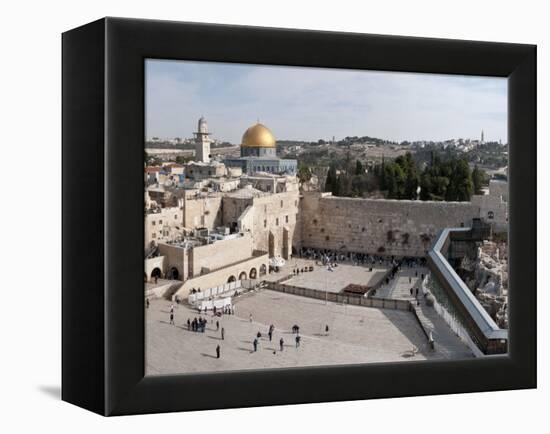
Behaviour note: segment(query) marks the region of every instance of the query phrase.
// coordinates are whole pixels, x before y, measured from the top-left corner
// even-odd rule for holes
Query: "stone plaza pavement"
[[[434,353],[429,350],[422,330],[411,312],[343,305],[266,290],[258,292],[241,296],[235,299],[235,314],[217,318],[208,313],[208,324],[205,333],[188,331],[186,321],[198,316],[197,311],[186,305],[175,305],[175,325],[169,325],[169,301],[160,299],[151,300],[150,308],[146,310],[146,375],[219,371],[384,362],[397,362],[433,359],[456,359],[473,357],[468,348],[457,339],[440,343]],[[295,324],[300,325],[301,347],[296,349],[291,327]],[[258,350],[255,354],[252,343],[258,331],[262,333]],[[267,333],[270,323],[276,327],[272,343],[268,341]],[[216,318],[225,330],[225,340],[221,340],[220,334],[215,325]],[[221,350],[221,358],[216,360],[215,349],[219,343]],[[279,351],[279,340],[282,336],[285,343],[283,352]],[[418,348],[418,353],[411,355],[413,347]],[[329,334],[325,335],[325,325],[329,325]]]
[[[367,285],[372,286],[382,279],[388,268],[387,266],[376,264],[370,272],[368,266],[354,265],[350,263],[341,263],[330,271],[326,266],[320,265],[316,265],[315,261],[303,259],[292,259],[283,267],[283,271],[277,274],[291,273],[294,267],[301,268],[307,266],[314,266],[313,271],[301,273],[284,282],[286,284],[331,292],[340,292],[343,288],[349,284]]]

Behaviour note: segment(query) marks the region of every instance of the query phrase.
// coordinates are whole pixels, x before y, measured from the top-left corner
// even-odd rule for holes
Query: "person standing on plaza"
[[[222,326],[221,331],[221,339],[224,340],[225,334],[225,330]]]
[[[328,336],[329,334],[329,326],[327,323],[325,326],[325,335]]]
[[[270,328],[268,332],[269,341],[271,342],[272,340],[273,332],[271,328]]]
[[[256,337],[253,342],[254,353],[255,351],[256,353],[258,344],[258,340]]]
[[[284,340],[281,336],[280,342],[279,340],[280,347],[280,351],[283,351],[284,345]]]
[[[149,298],[146,298],[146,307],[148,310],[150,305]]]
[[[300,345],[301,338],[300,335],[296,335],[295,342],[296,340],[296,347],[297,349]]]
[[[172,313],[173,315],[174,311],[174,306],[172,303],[170,306],[170,313]]]
[[[191,328],[191,322],[189,318],[188,318],[187,322],[187,326],[188,332]]]
[[[216,358],[219,359],[220,357],[220,345],[218,344],[216,348]]]
[[[174,314],[172,311],[170,314],[170,324],[172,325],[176,324],[174,322]]]
[[[216,324],[216,331],[220,330],[219,329],[219,322],[217,319]]]

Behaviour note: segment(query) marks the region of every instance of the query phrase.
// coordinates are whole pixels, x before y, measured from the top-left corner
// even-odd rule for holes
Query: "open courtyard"
[[[357,265],[350,263],[340,263],[335,267],[328,268],[322,265],[317,261],[306,259],[294,258],[286,263],[279,275],[290,274],[294,268],[299,269],[313,267],[313,271],[309,271],[297,274],[285,282],[286,284],[313,289],[331,292],[341,292],[342,289],[349,284],[355,284],[368,286],[372,286],[378,283],[383,277],[389,268],[384,265],[367,266]]]
[[[175,305],[174,326],[168,321],[171,302],[161,299],[152,299],[146,313],[146,374],[150,375],[273,368],[333,365],[384,362],[397,362],[442,359],[456,359],[472,357],[471,351],[456,337],[445,331],[445,338],[436,344],[436,351],[430,350],[421,328],[411,312],[343,305],[266,290],[262,290],[234,298],[235,314],[215,317],[209,312],[205,333],[188,331],[187,321],[199,316],[196,310],[186,304]],[[294,324],[299,325],[301,340],[300,347],[296,349],[295,336],[291,329]],[[257,351],[253,351],[253,342],[258,332],[262,334]],[[271,323],[276,328],[270,343],[267,333]],[[216,359],[216,345],[220,345],[221,357]],[[225,340],[221,339],[221,328],[225,328]],[[285,343],[281,352],[279,342],[282,337]],[[216,320],[220,324],[217,331]],[[329,332],[324,331],[328,324]]]

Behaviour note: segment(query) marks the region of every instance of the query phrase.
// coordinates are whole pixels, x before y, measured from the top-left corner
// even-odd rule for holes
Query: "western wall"
[[[403,256],[424,256],[438,232],[447,227],[470,227],[472,219],[480,217],[480,207],[474,202],[441,202],[333,197],[330,193],[304,192],[300,205],[301,240],[295,239],[295,247],[306,247],[364,253]]]

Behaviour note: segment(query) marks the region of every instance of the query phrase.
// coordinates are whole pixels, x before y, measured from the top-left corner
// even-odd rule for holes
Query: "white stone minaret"
[[[210,140],[207,123],[205,118],[201,116],[198,122],[198,127],[197,132],[194,133],[195,137],[196,150],[196,154],[195,156],[197,161],[202,162],[208,163],[210,160]]]
[[[482,129],[481,134],[481,142],[479,143],[484,144],[484,132]]]

